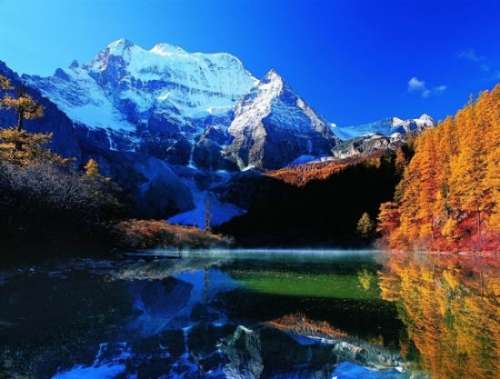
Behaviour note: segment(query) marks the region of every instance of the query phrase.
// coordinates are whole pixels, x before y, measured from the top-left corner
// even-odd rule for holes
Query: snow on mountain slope
[[[122,39],[110,44],[97,55],[89,64],[80,66],[75,62],[66,70],[58,69],[54,76],[46,78],[29,77],[28,81],[40,89],[44,95],[54,102],[72,118],[90,127],[129,130],[139,123],[147,123],[152,114],[182,123],[189,123],[189,119],[201,118],[216,114],[222,114],[232,110],[237,101],[253,87],[256,81],[236,57],[225,53],[208,54],[187,52],[181,48],[166,44],[157,44],[152,49],[147,50],[126,40]]]
[[[152,49],[146,50],[126,40],[118,40],[109,45],[88,65],[88,69],[95,78],[106,85],[111,84],[118,79],[123,90],[120,91],[122,98],[136,100],[138,96],[142,101],[138,101],[143,111],[149,106],[157,105],[160,109],[169,109],[173,108],[185,117],[196,118],[213,114],[224,113],[232,109],[238,99],[247,93],[256,81],[237,58],[229,54],[223,53],[210,54],[196,53],[189,53],[181,48],[163,43],[155,45]]]
[[[204,191],[200,190],[193,184],[187,184],[191,186],[194,202],[195,203],[194,208],[188,211],[176,214],[168,219],[169,223],[194,226],[204,229],[206,226],[207,211],[210,216],[210,227],[218,226],[236,217],[245,213],[247,211],[231,203],[221,201],[209,191]]]
[[[433,119],[426,115],[410,120],[402,120],[396,117],[364,125],[340,127],[328,125],[305,101],[295,94],[276,71],[272,70],[260,81],[253,77],[236,57],[226,53],[191,53],[177,46],[161,43],[147,50],[123,38],[111,43],[97,54],[88,64],[73,63],[66,69],[58,69],[52,77],[24,76],[26,83],[36,88],[77,124],[86,145],[117,151],[133,151],[160,159],[170,163],[209,171],[245,169],[253,167],[267,169],[279,168],[298,161],[315,160],[332,155],[332,150],[340,141],[356,137],[377,134],[388,136],[401,135],[433,125]]]
[[[279,75],[272,69],[261,82],[254,78],[237,58],[227,53],[190,53],[179,47],[162,43],[148,50],[122,38],[105,47],[89,64],[80,65],[75,62],[66,70],[60,69],[51,77],[26,76],[25,81],[36,87],[72,119],[82,125],[105,134],[109,146],[116,150],[130,150],[148,154],[172,163],[212,170],[244,168],[250,166],[262,168],[275,168],[283,166],[303,155],[323,156],[328,154],[338,140],[324,120],[287,86]]]
[[[115,106],[106,93],[90,75],[87,71],[73,64],[68,70],[57,70],[53,77],[44,79],[40,78],[34,79],[32,83],[41,90],[42,94],[49,98],[53,102],[74,121],[78,122],[92,128],[106,128],[119,131],[131,131],[135,129],[134,125],[127,121],[124,116]]]
[[[236,105],[235,116],[228,130],[233,140],[227,151],[236,161],[241,170],[247,167],[260,167],[273,168],[282,167],[302,155],[328,155],[331,149],[338,141],[325,121],[320,118],[307,104],[290,89],[276,71],[272,70]]]
[[[419,118],[404,120],[397,117],[394,117],[370,123],[350,126],[340,126],[333,124],[331,124],[333,132],[340,138],[343,140],[347,140],[360,137],[376,134],[389,137],[397,133],[403,135],[412,132],[420,132],[425,128],[434,126],[436,124],[430,115],[422,114]]]

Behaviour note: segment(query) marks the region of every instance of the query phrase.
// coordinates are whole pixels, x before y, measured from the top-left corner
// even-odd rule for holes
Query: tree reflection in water
[[[419,364],[434,378],[494,378],[500,371],[500,349],[499,304],[498,299],[500,295],[500,256],[491,256],[487,257],[441,256],[426,254],[392,254],[388,259],[384,270],[378,274],[382,297],[386,300],[396,302],[400,316],[407,328],[409,343],[401,342],[401,353],[408,356],[415,347]]]

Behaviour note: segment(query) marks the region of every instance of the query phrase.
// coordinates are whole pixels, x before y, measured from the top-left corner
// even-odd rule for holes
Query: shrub
[[[227,245],[231,242],[225,237],[193,227],[187,227],[169,224],[162,220],[142,220],[132,219],[117,223],[114,228],[114,236],[117,245],[123,248],[140,249],[144,249],[160,247],[168,247],[181,248],[185,247],[198,248],[205,248],[213,246]]]

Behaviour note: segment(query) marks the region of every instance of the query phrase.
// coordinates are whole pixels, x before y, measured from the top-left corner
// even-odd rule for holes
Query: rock
[[[137,207],[145,217],[158,218],[188,210],[194,207],[193,197],[189,189],[170,168],[168,164],[158,159],[150,157],[142,161],[137,161],[133,166],[136,172],[143,175],[144,179],[139,185],[136,198]]]
[[[261,353],[261,347],[259,335],[255,332],[242,326],[238,326],[230,337],[222,344],[221,349],[227,356],[229,361],[224,368],[224,372],[230,377],[253,378],[260,378],[264,370],[264,362]]]
[[[271,169],[283,167],[303,155],[326,156],[339,140],[332,132],[330,126],[309,107],[302,99],[298,97],[275,71],[271,70],[236,107],[235,116],[228,130],[230,134],[234,139],[226,151],[232,158],[240,169],[251,167]]]

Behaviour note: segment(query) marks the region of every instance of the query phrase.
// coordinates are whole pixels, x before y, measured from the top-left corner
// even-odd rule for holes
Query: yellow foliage
[[[100,176],[99,168],[98,164],[94,159],[90,159],[84,167],[86,175],[90,177],[95,177]]]
[[[43,117],[43,107],[32,99],[29,95],[23,94],[16,98],[9,96],[4,97],[0,102],[0,104],[7,108],[11,108],[19,112],[23,119],[34,119],[38,118]]]
[[[500,328],[498,322],[499,307],[497,302],[499,277],[498,272],[498,262],[482,262],[472,257],[467,261],[459,259],[433,256],[422,256],[393,254],[387,263],[384,271],[379,273],[379,284],[383,300],[398,302],[401,318],[406,325],[409,337],[418,351],[422,366],[434,378],[493,378],[500,371]]]
[[[359,272],[357,276],[358,276],[358,280],[362,288],[366,291],[370,289],[372,285],[375,280],[374,275],[367,271],[368,270],[364,270],[360,272]]]
[[[11,85],[9,79],[1,75],[0,76],[0,89],[4,90],[8,90],[11,89]]]
[[[24,130],[20,130],[16,128],[9,128],[0,130],[0,159],[17,165],[24,166],[34,163],[44,161],[48,161],[60,165],[66,164],[70,161],[50,151],[46,146],[50,141],[53,135],[45,133],[30,133]]]
[[[374,229],[374,225],[368,213],[364,212],[360,218],[357,224],[357,232],[364,238],[368,238],[372,233]]]
[[[436,128],[427,130],[415,139],[415,154],[407,166],[395,197],[398,204],[399,219],[398,226],[384,231],[391,246],[401,248],[408,245],[433,249],[462,250],[494,250],[500,248],[500,155],[500,84],[489,92],[483,92],[477,101],[469,103],[453,117],[448,117]]]

